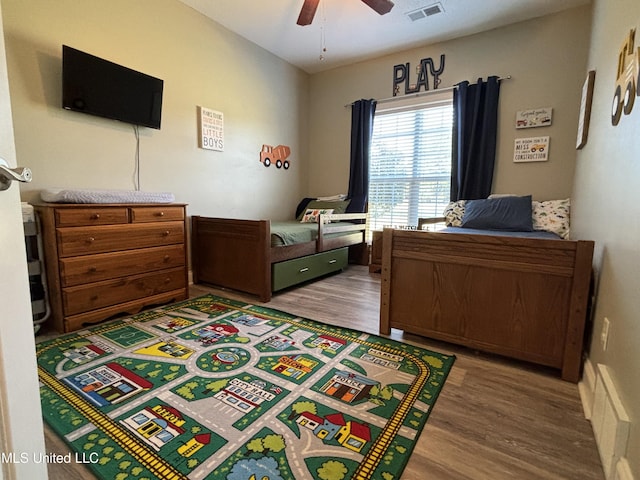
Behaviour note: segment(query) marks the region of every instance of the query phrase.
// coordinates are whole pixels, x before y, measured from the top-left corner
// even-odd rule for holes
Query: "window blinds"
[[[375,112],[370,159],[370,174],[368,204],[370,230],[380,230],[385,226],[416,226],[419,217],[441,216],[450,196],[451,152],[453,113],[452,99],[389,108]]]

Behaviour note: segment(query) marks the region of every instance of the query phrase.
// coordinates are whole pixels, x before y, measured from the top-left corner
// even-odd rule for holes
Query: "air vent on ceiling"
[[[411,21],[415,21],[434,15],[444,12],[443,6],[439,2],[405,13]]]

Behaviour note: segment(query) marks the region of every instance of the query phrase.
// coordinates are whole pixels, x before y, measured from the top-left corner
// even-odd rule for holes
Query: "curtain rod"
[[[455,85],[448,87],[430,90],[418,93],[399,96],[390,97],[377,100],[377,103],[384,103],[392,101],[404,99],[413,97],[415,98],[436,93],[446,92],[457,89],[459,84],[455,84]],[[506,75],[508,76],[498,78],[498,81],[508,80],[512,79],[512,75]],[[351,107],[356,102],[352,102],[343,106],[347,107]]]

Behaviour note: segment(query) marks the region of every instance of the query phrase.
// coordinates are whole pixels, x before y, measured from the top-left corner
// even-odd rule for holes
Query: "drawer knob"
[[[96,213],[92,214],[90,218],[93,220],[98,220],[100,218],[100,214],[99,213]]]
[[[99,296],[98,298],[98,295],[92,295],[90,298],[91,301],[95,301],[98,300]]]
[[[170,277],[166,277],[168,278],[165,278],[164,282],[165,284],[169,284],[171,282],[171,278]]]
[[[162,235],[166,237],[169,236],[170,232],[167,230],[163,232]]]
[[[162,211],[159,212],[158,213],[157,211],[156,216],[161,217],[162,217],[166,214]]]
[[[95,240],[95,238],[93,237],[88,237],[87,239],[87,243],[93,243]]]
[[[88,271],[91,273],[93,273],[97,272],[97,267],[93,266],[92,266],[88,268]]]
[[[170,259],[170,255],[165,255],[163,260],[164,262],[168,262]]]
[[[327,263],[332,264],[333,264],[337,263],[337,259],[332,259]]]
[[[300,273],[304,273],[310,270],[309,269],[308,267],[304,267],[300,269],[299,272]]]

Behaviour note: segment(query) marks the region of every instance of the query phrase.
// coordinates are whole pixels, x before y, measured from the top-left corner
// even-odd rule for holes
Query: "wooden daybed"
[[[383,238],[380,332],[388,335],[392,327],[416,334],[559,369],[564,380],[576,382],[580,379],[584,333],[588,307],[594,242],[581,241],[517,238],[505,236],[428,232],[384,229]]]
[[[348,263],[350,251],[354,258],[361,257],[366,250],[364,235],[366,213],[318,215],[317,238],[312,241],[280,246],[272,246],[271,224],[270,220],[246,220],[192,216],[192,266],[194,283],[205,283],[257,295],[264,302],[269,302],[273,292],[343,269]],[[350,223],[356,221],[363,223]]]

